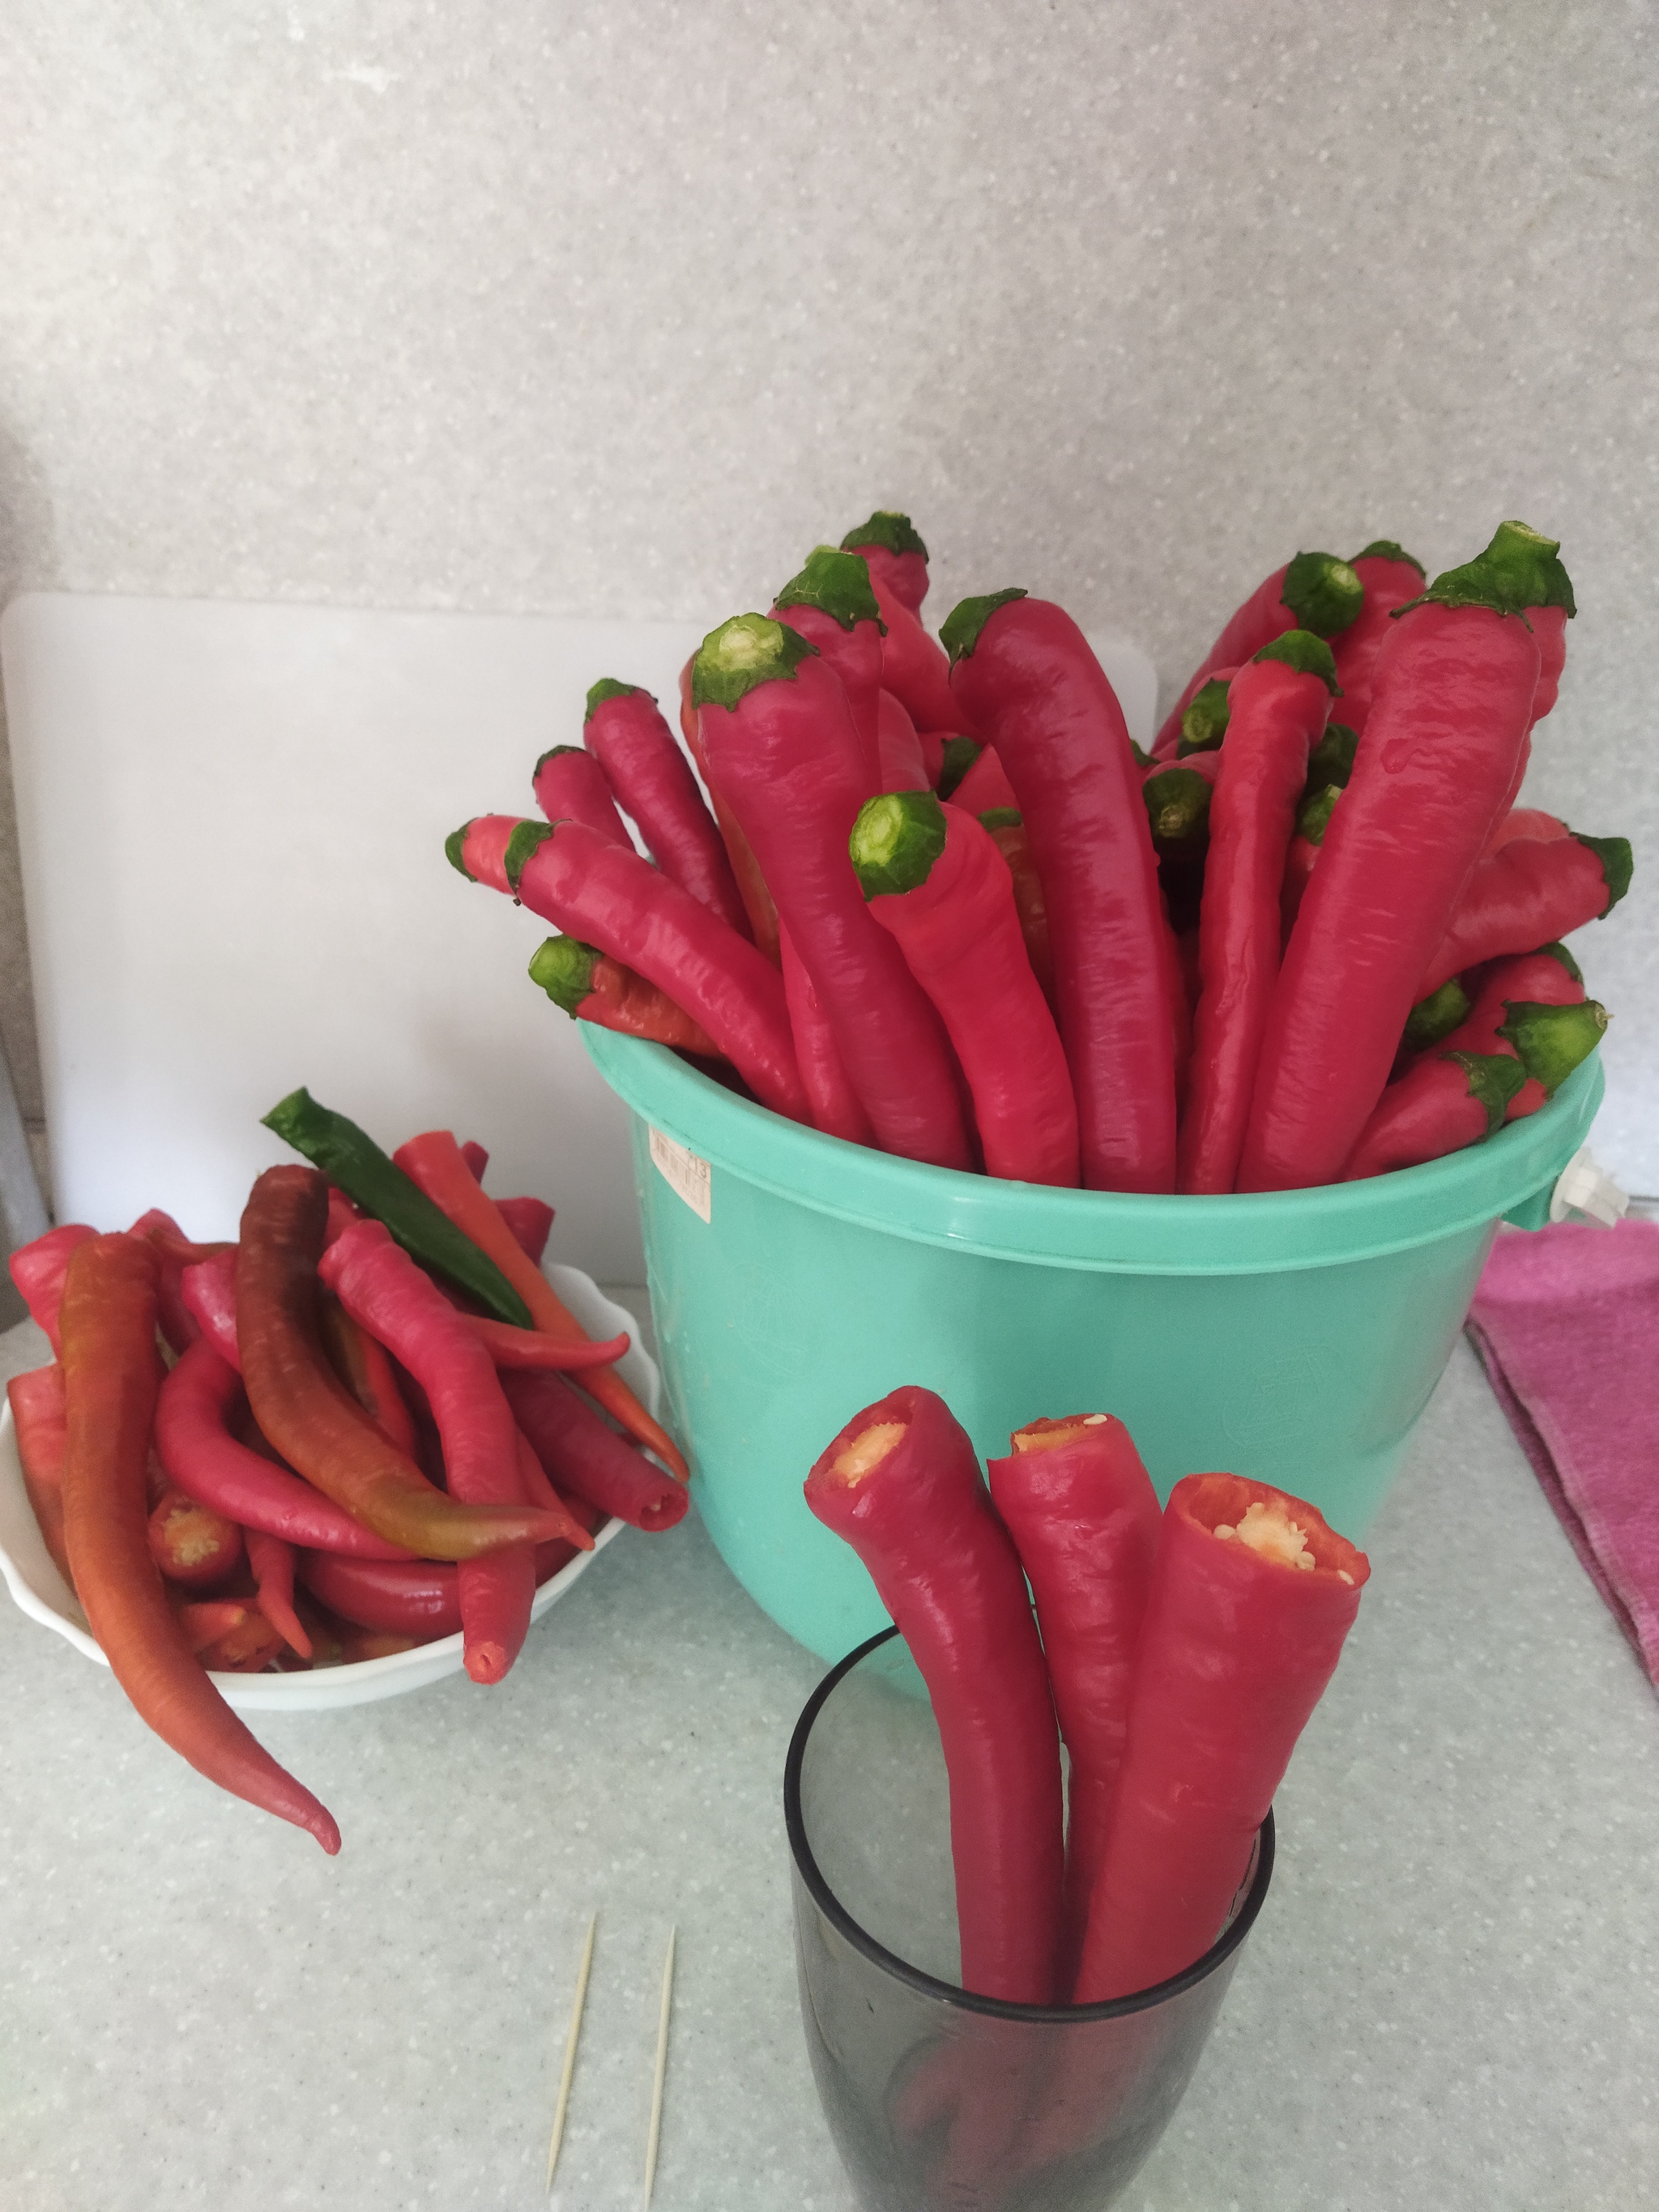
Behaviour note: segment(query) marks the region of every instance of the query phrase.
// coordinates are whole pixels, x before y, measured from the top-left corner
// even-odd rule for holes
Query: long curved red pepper
[[[528,970],[531,980],[571,1018],[587,1020],[618,1034],[632,1036],[707,1057],[722,1057],[713,1039],[658,986],[606,953],[573,937],[562,934],[547,939],[532,957]]]
[[[982,1995],[1035,2005],[1054,2002],[1059,1963],[1063,1869],[1059,1746],[1048,1682],[1019,1560],[984,1488],[972,1443],[938,1395],[908,1385],[861,1411],[816,1462],[804,1488],[808,1508],[858,1552],[928,1686],[948,1771],[963,1987]]]
[[[1133,1662],[1158,1541],[1161,1512],[1158,1497],[1126,1426],[1111,1415],[1090,1414],[1031,1421],[1012,1437],[1010,1455],[987,1462],[992,1500],[1014,1541],[1033,1593],[1060,1733],[1068,1753],[1066,1891],[1068,1961],[1075,1964],[1104,1849],[1109,1814],[1127,1736]]]
[[[844,1067],[884,1150],[939,1166],[965,1169],[975,1164],[971,1137],[962,1109],[958,1073],[938,1016],[894,944],[869,915],[847,854],[846,840],[868,792],[860,744],[842,687],[810,643],[776,623],[750,614],[728,622],[706,639],[697,658],[696,696],[710,776],[734,810],[778,901],[779,912],[834,1032]]]
[[[1390,629],[1393,612],[1421,596],[1428,579],[1420,563],[1394,542],[1378,540],[1353,556],[1348,564],[1364,587],[1364,601],[1354,620],[1336,635],[1333,643],[1337,682],[1342,696],[1341,720],[1357,733],[1363,731],[1369,714],[1376,659]]]
[[[1080,1179],[1078,1114],[1065,1054],[1052,1015],[1026,954],[1010,872],[992,838],[975,818],[926,793],[882,795],[865,805],[854,826],[848,848],[872,915],[896,940],[910,969],[937,1008],[969,1083],[987,1174],[1014,1181],[1074,1188]]]
[[[1051,1009],[1054,1003],[1054,961],[1046,900],[1028,836],[1017,808],[988,810],[977,817],[1007,864],[1012,879],[1016,908],[1030,964]]]
[[[873,580],[919,617],[929,586],[927,548],[907,515],[896,511],[878,510],[863,524],[850,531],[841,542],[842,550],[855,553],[868,565]]]
[[[1438,988],[1448,977],[1495,957],[1516,954],[1544,940],[1556,939],[1611,912],[1630,884],[1632,864],[1630,843],[1622,838],[1598,839],[1570,831],[1559,839],[1515,838],[1483,854],[1466,879],[1444,933],[1424,968],[1413,1002]]]
[[[1443,574],[1419,605],[1401,613],[1376,661],[1369,726],[1291,933],[1271,1007],[1237,1188],[1262,1190],[1316,1186],[1337,1179],[1383,1086],[1410,1009],[1425,993],[1421,981],[1504,800],[1529,717],[1539,669],[1538,643],[1522,608],[1542,601],[1559,568],[1554,541],[1533,538],[1522,547],[1511,537],[1464,568]],[[1530,942],[1560,933],[1544,928]]]
[[[205,1339],[192,1345],[164,1380],[158,1397],[155,1424],[155,1445],[169,1480],[179,1491],[251,1531],[264,1531],[295,1545],[387,1560],[409,1559],[410,1552],[377,1535],[311,1485],[236,1440],[228,1424],[240,1395],[240,1377]]]
[[[458,865],[474,879],[506,892],[572,937],[594,944],[656,984],[700,1024],[764,1104],[792,1119],[805,1120],[807,1112],[778,972],[757,949],[632,850],[609,845],[577,823],[549,826],[526,822],[516,825],[499,875],[485,872],[469,825],[459,836]]]
[[[951,683],[969,719],[994,746],[1016,793],[1047,900],[1054,953],[1056,1006],[1079,1113],[1084,1182],[1088,1188],[1150,1192],[1173,1190],[1176,1168],[1175,1046],[1163,946],[1165,922],[1152,839],[1127,732],[1115,693],[1080,630],[1060,608],[1017,592],[963,602],[943,628],[953,659]]]
[[[34,1322],[46,1334],[56,1359],[62,1357],[58,1316],[66,1273],[74,1251],[99,1234],[94,1228],[83,1224],[59,1224],[9,1255],[8,1270]]]
[[[1297,553],[1293,561],[1267,576],[1232,615],[1185,686],[1158,732],[1152,751],[1159,758],[1173,753],[1180,739],[1183,716],[1200,688],[1220,669],[1241,666],[1275,637],[1298,627],[1329,641],[1349,626],[1360,612],[1365,587],[1349,563],[1325,553]]]
[[[814,1128],[852,1143],[874,1146],[874,1131],[848,1075],[833,1030],[810,975],[796,953],[787,929],[781,928],[779,939],[782,978],[799,1066],[811,1105],[811,1116]]]
[[[159,1321],[162,1336],[175,1356],[182,1353],[197,1334],[197,1324],[180,1297],[179,1282],[184,1267],[195,1261],[201,1249],[192,1245],[173,1217],[159,1208],[150,1208],[131,1224],[129,1233],[147,1238],[156,1250],[158,1258],[157,1285]]]
[[[779,927],[776,908],[747,839],[709,775],[696,709],[691,701],[696,659],[695,653],[682,668],[679,684],[681,726],[690,751],[708,793],[711,808],[726,851],[756,945],[774,965],[779,961]]]
[[[72,1584],[64,1533],[63,1480],[66,1436],[66,1411],[63,1369],[56,1363],[9,1378],[6,1391],[15,1425],[16,1445],[27,1495],[49,1555],[65,1583]]]
[[[1530,760],[1532,729],[1552,711],[1556,702],[1566,658],[1565,622],[1574,614],[1570,587],[1561,603],[1527,608],[1526,612],[1539,642],[1540,659],[1540,673],[1533,702],[1532,720],[1511,780],[1507,802],[1511,807],[1519,795]],[[1519,526],[1506,525],[1502,527],[1506,530]]]
[[[188,1648],[149,1554],[146,1533],[145,1463],[157,1391],[155,1255],[139,1240],[118,1235],[96,1237],[79,1248],[70,1264],[61,1310],[67,1415],[64,1495],[66,1544],[75,1586],[94,1634],[122,1688],[145,1722],[206,1778],[248,1802],[307,1829],[331,1855],[340,1849],[338,1826],[324,1807],[273,1759],[223,1701]]]
[[[314,1169],[284,1167],[268,1170],[257,1179],[242,1216],[237,1277],[238,1338],[249,1403],[260,1430],[291,1467],[386,1540],[431,1559],[467,1559],[508,1545],[551,1540],[566,1533],[550,1514],[520,1506],[461,1504],[431,1486],[410,1459],[390,1444],[334,1376],[322,1348],[317,1322],[317,1263],[322,1255],[327,1206],[326,1179]]]
[[[992,810],[1018,811],[1018,802],[993,745],[985,744],[952,795],[954,804],[980,817]]]
[[[951,689],[947,655],[890,582],[871,562],[871,580],[885,631],[883,641],[881,684],[899,701],[919,732],[951,735],[963,731],[965,719],[962,705]]]
[[[785,586],[773,603],[772,617],[813,644],[825,665],[841,683],[859,739],[868,795],[882,787],[882,749],[879,734],[884,631],[869,568],[853,554],[821,545],[813,550],[801,573]]]
[[[643,1530],[659,1532],[677,1525],[689,1509],[690,1495],[685,1485],[651,1464],[641,1452],[608,1426],[580,1397],[556,1375],[518,1370],[501,1375],[501,1384],[521,1431],[545,1473],[565,1492]]]
[[[592,687],[587,695],[583,743],[599,762],[622,809],[635,821],[649,853],[667,876],[745,938],[753,933],[724,842],[687,761],[650,693],[607,678]]]
[[[1231,1192],[1242,1149],[1267,1015],[1280,963],[1282,883],[1310,752],[1324,727],[1335,677],[1330,648],[1309,633],[1293,629],[1274,641],[1234,676],[1229,688],[1230,720],[1208,813],[1209,837],[1200,918],[1200,992],[1194,1018],[1186,1098],[1179,1133],[1177,1189],[1195,1194]]]
[[[1127,1740],[1104,1857],[1094,1893],[1073,2002],[1085,2004],[1146,1990],[1193,1964],[1217,1938],[1296,1741],[1333,1674],[1370,1568],[1364,1553],[1328,1528],[1316,1510],[1262,1483],[1213,1473],[1188,1476],[1176,1485],[1166,1507],[1137,1655]]]
[[[399,1248],[382,1224],[365,1221],[356,1225],[325,1252],[318,1273],[361,1326],[387,1347],[425,1390],[441,1440],[449,1495],[462,1504],[510,1506],[522,1501],[514,1418],[489,1352],[427,1275]],[[496,1682],[509,1670],[527,1632],[534,1578],[530,1546],[520,1544],[485,1559],[462,1561],[458,1576],[467,1674],[476,1681]],[[546,1534],[590,1549],[591,1539],[566,1515],[564,1526]]]
[[[531,1310],[537,1328],[556,1340],[586,1341],[586,1334],[541,1273],[520,1253],[490,1198],[470,1180],[451,1132],[424,1132],[398,1149],[395,1161],[446,1215],[495,1261]],[[623,1379],[612,1367],[586,1370],[581,1387],[634,1437],[661,1457],[681,1480],[688,1479],[686,1463],[673,1439],[645,1408]]]
[[[532,783],[537,804],[550,822],[579,821],[603,840],[633,851],[633,842],[619,815],[604,767],[595,756],[582,747],[561,744],[543,753],[537,763]]]
[[[300,1657],[308,1660],[313,1656],[311,1638],[295,1613],[293,1601],[296,1554],[294,1545],[265,1531],[246,1530],[246,1534],[247,1561],[257,1589],[258,1610],[271,1627]]]
[[[453,1565],[420,1560],[401,1565],[349,1559],[333,1553],[301,1551],[296,1560],[297,1577],[304,1587],[341,1618],[372,1630],[410,1634],[421,1642],[455,1633],[461,1626],[458,1570]]]
[[[497,1370],[527,1369],[574,1373],[585,1376],[587,1370],[612,1365],[628,1352],[631,1340],[625,1330],[607,1340],[555,1339],[541,1329],[520,1329],[485,1316],[467,1314],[457,1316],[485,1347]],[[497,1206],[503,1210],[511,1201],[497,1200]]]

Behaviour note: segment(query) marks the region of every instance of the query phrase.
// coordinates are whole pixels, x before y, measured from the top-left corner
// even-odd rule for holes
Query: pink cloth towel
[[[1468,1331],[1505,1412],[1576,1551],[1654,1680],[1659,1685],[1659,1224],[1626,1218],[1612,1230],[1563,1223],[1534,1233],[1500,1233],[1473,1304]]]

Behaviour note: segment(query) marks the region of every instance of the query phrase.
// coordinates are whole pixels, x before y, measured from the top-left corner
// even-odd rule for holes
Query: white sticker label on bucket
[[[705,1224],[710,1223],[712,1213],[712,1177],[710,1163],[652,1127],[649,1132],[649,1149],[652,1160],[668,1184]]]

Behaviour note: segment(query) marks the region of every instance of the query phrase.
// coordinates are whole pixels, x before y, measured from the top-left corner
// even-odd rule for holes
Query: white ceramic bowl
[[[459,1632],[386,1657],[288,1674],[214,1674],[211,1678],[228,1704],[242,1711],[286,1712],[337,1708],[390,1697],[422,1686],[463,1668],[463,1638]],[[49,1557],[25,1491],[9,1405],[0,1405],[0,1571],[19,1608],[101,1666],[108,1663],[89,1631],[85,1613]],[[590,1277],[575,1268],[546,1262],[543,1273],[579,1322],[598,1340],[627,1330],[631,1346],[616,1368],[654,1418],[662,1395],[659,1370],[641,1342],[634,1316],[604,1296]],[[532,1625],[565,1593],[626,1524],[612,1517],[594,1533],[594,1551],[578,1555],[538,1589],[532,1605]]]

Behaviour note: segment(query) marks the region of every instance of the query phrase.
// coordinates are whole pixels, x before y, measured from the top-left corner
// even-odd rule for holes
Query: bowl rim
[[[821,1680],[803,1708],[792,1736],[785,1764],[784,1802],[786,1828],[797,1872],[815,1904],[842,1936],[872,1963],[923,1996],[990,2017],[1037,2025],[1073,2025],[1124,2018],[1176,1998],[1206,1978],[1236,1954],[1261,1911],[1271,1881],[1275,1853],[1275,1824],[1271,1807],[1258,1832],[1243,1902],[1217,1942],[1188,1967],[1146,1990],[1085,2005],[1030,2005],[973,1993],[933,1976],[888,1949],[857,1922],[833,1892],[817,1863],[806,1836],[799,1792],[806,1746],[817,1718],[840,1683],[860,1662],[901,1633],[896,1625],[877,1632],[839,1661]]]

